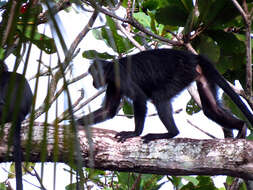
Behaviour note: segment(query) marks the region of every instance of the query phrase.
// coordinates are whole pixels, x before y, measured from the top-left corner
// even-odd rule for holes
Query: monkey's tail
[[[18,120],[15,126],[14,124],[14,159],[15,165],[16,183],[16,189],[19,190],[23,190],[22,177],[22,167],[21,144],[21,122],[19,121]]]
[[[214,83],[221,87],[227,95],[231,96],[230,97],[234,102],[240,109],[249,121],[253,127],[253,115],[242,101],[238,95],[238,94],[234,92],[234,91],[229,85],[225,79],[219,73],[215,68],[211,62],[206,57],[199,55],[198,58],[199,59],[198,63],[201,67],[205,76],[209,82]]]

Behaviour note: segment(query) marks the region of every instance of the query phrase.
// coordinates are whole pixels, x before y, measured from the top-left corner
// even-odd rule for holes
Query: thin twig
[[[245,23],[246,21],[247,23],[247,16],[243,9],[237,1],[238,0],[231,0],[232,2],[238,10],[243,18]]]
[[[210,137],[214,139],[216,139],[216,137],[208,133],[197,126],[193,124],[190,120],[187,119],[187,122],[192,126],[200,131]]]
[[[46,188],[45,188],[39,175],[33,166],[31,166],[32,170],[33,168],[34,174],[27,169],[25,168],[27,173],[28,173],[33,176],[35,176],[40,184],[40,188],[43,190],[46,190]]]
[[[130,34],[120,23],[116,21],[117,28],[131,41],[133,45],[137,47],[140,51],[144,51],[145,49],[145,47],[141,46]]]
[[[170,40],[159,35],[155,34],[152,32],[143,27],[139,22],[132,17],[129,19],[125,19],[120,17],[113,13],[102,8],[101,6],[97,5],[96,1],[92,0],[87,0],[90,2],[94,9],[107,15],[120,21],[130,24],[136,28],[144,33],[157,39],[164,42],[168,43],[172,45],[179,46],[181,46],[185,43],[182,40],[178,41],[176,41]]]
[[[69,118],[69,110],[65,110],[58,118],[56,118],[54,122],[58,121],[57,122],[59,123],[64,120],[68,118]],[[79,90],[81,91],[80,97],[72,104],[72,109],[73,109],[78,106],[78,105],[80,102],[84,97],[84,91],[83,89]]]
[[[103,90],[100,90],[92,96],[89,98],[84,102],[77,107],[73,112],[75,113],[76,112],[88,104],[93,100],[106,91],[106,89],[101,89]]]

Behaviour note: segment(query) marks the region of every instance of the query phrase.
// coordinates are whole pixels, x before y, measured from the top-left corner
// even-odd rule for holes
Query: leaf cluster
[[[20,55],[20,50],[22,46],[29,42],[35,45],[40,49],[44,51],[49,54],[56,53],[56,47],[53,39],[39,32],[38,33],[39,18],[39,14],[42,13],[42,8],[41,4],[32,4],[32,1],[20,0],[22,1],[16,1],[16,3],[12,1],[1,1],[2,19],[0,25],[0,40],[1,44],[0,51],[0,58],[1,60],[5,59],[8,55],[6,55],[9,50],[13,47],[17,50],[10,52],[16,55]]]

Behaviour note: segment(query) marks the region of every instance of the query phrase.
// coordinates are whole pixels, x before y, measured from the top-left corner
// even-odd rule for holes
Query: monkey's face
[[[103,62],[100,60],[95,60],[91,65],[89,68],[88,72],[92,75],[93,79],[93,86],[97,89],[98,89],[105,86],[105,76],[103,66]]]

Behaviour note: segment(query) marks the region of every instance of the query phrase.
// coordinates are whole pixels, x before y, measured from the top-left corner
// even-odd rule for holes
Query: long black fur
[[[238,129],[240,134],[244,127],[244,121],[240,120],[231,114],[220,105],[217,99],[217,84],[226,92],[242,111],[253,126],[253,116],[235,92],[230,87],[222,76],[217,71],[209,60],[202,56],[183,51],[168,49],[158,49],[145,51],[116,60],[112,61],[97,60],[90,66],[89,71],[92,75],[93,79],[93,83],[96,88],[107,86],[105,99],[103,107],[77,120],[80,125],[86,125],[100,122],[115,116],[122,97],[130,98],[133,102],[134,107],[135,125],[135,131],[122,131],[115,136],[122,142],[128,138],[140,135],[142,133],[147,109],[146,106],[146,101],[151,100],[157,108],[158,115],[168,131],[168,133],[162,134],[149,134],[143,137],[147,143],[150,140],[161,138],[171,138],[177,135],[179,132],[175,124],[172,113],[172,109],[170,101],[174,97],[200,76],[196,69],[199,65],[207,81],[206,85],[197,80],[197,84],[204,112],[206,116],[228,129]]]

